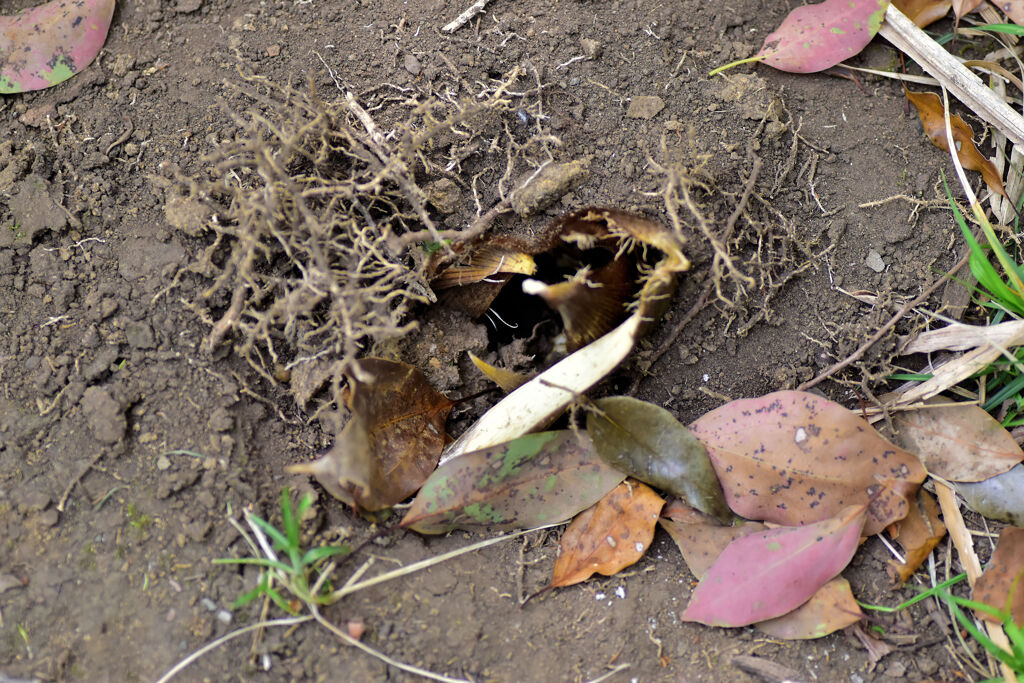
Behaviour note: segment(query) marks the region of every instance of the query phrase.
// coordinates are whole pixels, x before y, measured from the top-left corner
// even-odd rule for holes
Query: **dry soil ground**
[[[439,29],[464,9],[463,0],[135,0],[119,3],[104,52],[84,73],[49,91],[0,98],[0,680],[152,681],[203,643],[259,616],[258,605],[226,611],[254,582],[254,572],[211,564],[211,559],[245,552],[228,518],[246,507],[273,516],[281,487],[292,486],[318,495],[310,528],[322,539],[364,538],[371,527],[306,479],[283,471],[329,445],[338,416],[298,408],[286,385],[266,380],[232,349],[233,336],[210,352],[202,346],[212,328],[196,311],[212,275],[200,262],[214,239],[197,204],[177,201],[176,178],[209,179],[213,150],[243,134],[234,117],[254,106],[235,86],[287,85],[336,103],[351,91],[385,134],[407,118],[413,101],[461,102],[492,91],[518,67],[509,107],[488,119],[497,148],[441,140],[429,151],[460,162],[422,183],[446,177],[449,199],[427,209],[442,229],[462,229],[498,201],[509,143],[549,135],[515,160],[517,175],[538,159],[587,162],[589,177],[538,216],[502,215],[494,230],[532,230],[562,212],[590,205],[615,205],[670,222],[662,194],[668,168],[682,169],[704,184],[694,192],[713,232],[722,230],[759,157],[763,166],[729,246],[750,282],[724,281],[723,297],[710,300],[634,387],[634,379],[712,279],[712,250],[689,212],[680,214],[694,268],[682,281],[665,320],[600,391],[627,391],[665,406],[686,422],[726,400],[795,386],[850,352],[903,301],[957,259],[957,233],[947,210],[916,208],[906,200],[863,206],[899,194],[929,200],[947,160],[927,142],[897,83],[782,74],[763,67],[743,67],[709,80],[710,68],[754,52],[789,9],[788,2],[666,0],[494,0],[485,13],[450,35]],[[364,620],[366,642],[401,660],[455,677],[499,681],[590,680],[623,663],[615,681],[754,681],[730,663],[736,655],[757,655],[793,669],[806,681],[963,680],[944,646],[948,624],[922,608],[896,627],[898,649],[873,666],[864,648],[846,632],[806,642],[778,642],[749,629],[714,630],[678,620],[694,583],[672,542],[660,531],[649,554],[628,572],[547,594],[519,609],[517,595],[543,587],[553,564],[557,533],[542,533],[495,547],[355,595],[325,612],[333,621]],[[342,645],[309,623],[294,630],[272,629],[256,645],[246,636],[208,654],[180,675],[180,680],[410,680],[410,676]],[[484,386],[466,363],[466,349],[497,359],[487,320],[471,321],[437,305],[411,310],[421,329],[396,349],[455,397]],[[446,537],[399,536],[372,548],[376,570],[440,554],[478,537],[461,531]],[[884,567],[888,552],[873,539],[845,572],[864,601],[896,603]],[[887,338],[845,380],[880,370],[896,344]],[[879,43],[858,61],[885,68],[896,63],[896,52]],[[491,398],[460,407],[448,430],[456,434]],[[856,406],[850,384],[824,384],[831,397]],[[838,288],[878,293],[876,307],[852,299]],[[3,14],[35,4],[35,0],[0,0]],[[203,310],[222,314],[229,301],[213,297]]]

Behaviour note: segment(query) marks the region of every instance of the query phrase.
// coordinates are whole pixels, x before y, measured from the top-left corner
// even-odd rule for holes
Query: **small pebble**
[[[650,119],[657,115],[665,106],[664,100],[657,96],[633,96],[626,113],[626,118],[643,119]]]
[[[232,616],[230,612],[224,609],[222,609],[217,612],[216,617],[218,620],[225,624],[230,624],[232,620]]]
[[[156,465],[157,469],[161,471],[165,471],[171,467],[171,461],[166,455],[162,455],[157,458]]]
[[[886,266],[879,252],[872,249],[868,253],[865,259],[865,265],[876,273],[880,273],[884,271]]]
[[[413,55],[407,53],[403,60],[403,66],[409,73],[415,76],[419,75],[422,69],[420,61]]]
[[[217,610],[217,605],[209,598],[204,597],[200,600],[200,604],[209,611],[213,612]]]

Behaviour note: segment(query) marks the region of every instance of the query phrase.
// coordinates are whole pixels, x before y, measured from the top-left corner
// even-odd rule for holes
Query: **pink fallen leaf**
[[[754,56],[715,69],[712,74],[739,64],[754,61],[761,61],[779,70],[797,73],[809,73],[825,70],[861,52],[879,30],[890,0],[827,0],[823,3],[798,7],[789,14],[777,30],[767,36],[761,50]]]
[[[54,0],[50,2],[14,15],[0,17],[0,93],[9,94],[48,88],[70,78],[92,62],[104,44],[109,28],[115,4],[115,0]]]
[[[866,518],[866,505],[848,507],[837,516],[817,523],[799,527],[782,527],[742,537],[731,543],[721,554],[699,583],[682,618],[712,626],[737,627],[779,617],[801,606],[821,587],[845,568],[856,551]]]
[[[907,514],[909,500],[927,474],[917,457],[885,440],[868,423],[838,404],[807,392],[781,391],[758,398],[733,401],[701,417],[691,425],[691,432],[704,443],[731,509],[744,518],[795,527],[833,517],[850,504],[869,504],[865,535],[873,535]]]

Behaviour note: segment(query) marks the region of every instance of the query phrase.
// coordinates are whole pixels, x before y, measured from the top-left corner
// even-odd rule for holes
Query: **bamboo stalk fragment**
[[[879,30],[879,34],[919,64],[922,68],[946,87],[952,94],[977,115],[999,130],[1016,145],[1024,145],[1024,118],[1003,101],[976,76],[914,24],[901,12],[890,4],[886,12],[885,21]]]

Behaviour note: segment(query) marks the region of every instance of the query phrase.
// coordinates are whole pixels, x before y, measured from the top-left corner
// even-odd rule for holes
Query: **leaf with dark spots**
[[[598,410],[587,415],[587,430],[594,442],[598,453],[607,463],[636,478],[682,499],[690,505],[725,522],[732,518],[715,471],[701,442],[665,409],[647,402],[622,396],[595,400]]]
[[[566,529],[560,540],[559,555],[555,563],[550,587],[561,587],[581,582],[596,573],[610,576],[633,564],[643,556],[652,540],[659,513],[665,501],[645,484],[630,480],[620,484],[606,495],[595,505],[581,512]]]
[[[849,563],[857,548],[866,518],[866,505],[847,507],[836,516],[816,523],[798,527],[781,527],[744,536],[728,545],[698,584],[682,617],[684,621],[694,621],[708,625],[735,627],[775,618],[792,611],[804,603]]]
[[[972,599],[984,603],[1002,611],[1009,611],[1014,622],[1019,625],[1024,624],[1024,528],[1008,527],[1001,531],[996,548],[984,572],[975,584]],[[995,621],[995,616],[978,610],[977,615],[982,618]]]
[[[812,597],[795,610],[779,617],[757,623],[756,627],[761,631],[773,637],[785,639],[812,639],[822,637],[860,621],[864,616],[852,592],[849,582],[844,577],[837,577],[832,579],[816,591]]]
[[[732,526],[724,526],[716,519],[683,504],[677,500],[672,500],[664,509],[659,522],[676,544],[692,574],[698,579],[702,578],[725,548],[738,538],[766,530],[766,526],[758,522],[745,521],[740,524]]]
[[[496,529],[526,528],[565,521],[598,501],[625,478],[622,473],[607,465],[598,457],[589,438],[584,434],[566,430],[530,434],[496,446],[464,454],[447,462],[437,469],[423,485],[400,525],[422,533],[443,533],[454,528],[490,527]]]
[[[922,489],[917,492],[916,499],[910,507],[906,517],[890,526],[889,531],[892,538],[900,544],[904,552],[904,563],[894,559],[888,561],[889,567],[900,583],[905,583],[923,563],[931,552],[946,534],[946,527],[939,518],[939,507],[934,497]]]
[[[116,0],[54,0],[14,15],[0,17],[0,94],[15,93],[44,89],[67,80],[90,64],[102,48],[108,32]]]
[[[873,535],[907,514],[908,496],[914,493],[927,474],[917,457],[885,440],[868,423],[844,407],[813,394],[794,391],[780,391],[758,398],[733,401],[701,417],[690,426],[694,435],[704,443],[731,509],[742,517],[785,525],[808,524],[832,517],[851,504],[870,503],[864,533]]]
[[[928,471],[949,480],[964,482],[981,481],[1005,472],[1024,459],[1024,452],[1004,427],[979,406],[971,404],[954,404],[945,400],[937,401],[928,401],[939,406],[897,413],[893,417],[897,443],[918,456]]]
[[[993,163],[978,150],[973,140],[973,128],[958,116],[950,114],[950,125],[959,160],[965,169],[979,171],[990,190],[1005,197],[1007,196],[999,173]],[[945,152],[949,152],[944,112],[942,101],[937,94],[928,92],[916,92],[905,90],[906,97],[915,106],[926,135],[934,145]]]
[[[434,389],[424,375],[410,364],[368,357],[357,362],[348,376],[349,385],[348,400],[352,415],[326,455],[314,462],[290,465],[288,472],[312,474],[334,496],[349,504],[368,511],[384,509],[406,499],[418,489],[436,467],[445,441],[445,424],[453,403]]]

